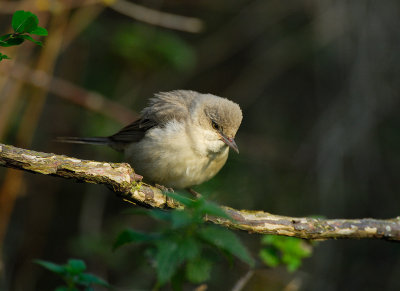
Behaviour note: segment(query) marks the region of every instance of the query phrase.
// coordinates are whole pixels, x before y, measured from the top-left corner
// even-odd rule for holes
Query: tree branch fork
[[[163,194],[161,190],[141,181],[143,176],[137,175],[128,163],[113,163],[84,160],[57,154],[39,152],[23,149],[0,143],[0,166],[22,170],[35,173],[73,179],[84,182],[105,185],[123,199],[138,205],[151,208],[170,209],[182,209],[183,206],[171,198]],[[228,207],[221,206],[233,219],[229,220],[223,218],[207,216],[205,220],[230,228],[244,230],[251,233],[284,235],[307,239],[363,239],[370,238],[400,241],[400,217],[389,219],[374,219],[370,218],[358,219],[326,219],[303,217],[290,217],[271,214],[263,211],[239,210]]]

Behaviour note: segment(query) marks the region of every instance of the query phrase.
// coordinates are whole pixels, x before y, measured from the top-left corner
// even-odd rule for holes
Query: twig
[[[194,33],[199,33],[204,29],[204,25],[203,21],[197,18],[184,16],[160,11],[153,9],[124,0],[87,0],[85,1],[79,1],[71,2],[67,4],[63,3],[58,3],[54,6],[50,5],[41,7],[42,10],[46,11],[51,11],[55,9],[58,11],[69,10],[74,8],[85,7],[93,5],[102,4],[120,13],[137,20],[149,24],[176,30]],[[13,2],[3,2],[0,14],[13,14],[17,9],[17,4]],[[33,4],[28,4],[23,7],[26,10],[32,10]]]
[[[232,289],[232,291],[239,291],[243,290],[243,289],[246,285],[253,275],[254,274],[254,270],[252,269],[250,269],[247,273],[238,280]]]
[[[112,163],[83,160],[55,154],[37,152],[6,145],[0,143],[0,166],[8,167],[27,171],[66,178],[71,178],[89,183],[104,184],[110,188],[125,200],[147,207],[162,208],[181,208],[184,207],[172,199],[167,197],[158,189],[142,182],[140,175],[136,175],[128,163]],[[297,237],[305,239],[363,239],[370,238],[400,241],[400,217],[384,220],[368,218],[362,219],[326,219],[289,217],[276,215],[261,211],[238,210],[227,207],[222,207],[234,220],[229,220],[216,217],[207,217],[206,220],[229,228],[245,230],[250,233],[273,234]]]
[[[113,101],[94,91],[89,91],[70,82],[64,79],[52,76],[42,71],[34,70],[30,69],[26,66],[19,64],[15,64],[14,70],[7,72],[8,76],[47,90],[52,93],[62,98],[95,112],[102,114],[120,122],[122,124],[126,124],[133,121],[137,117],[136,113]],[[0,66],[0,72],[6,74],[6,69],[2,70]]]
[[[203,23],[200,19],[196,18],[177,15],[156,10],[132,3],[125,0],[117,0],[111,3],[110,8],[120,13],[140,21],[150,24],[167,28],[177,30],[195,33],[200,33],[203,29]]]

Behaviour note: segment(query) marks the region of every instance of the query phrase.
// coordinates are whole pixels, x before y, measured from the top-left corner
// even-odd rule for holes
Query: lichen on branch
[[[30,172],[78,180],[89,183],[104,184],[123,199],[145,207],[158,208],[183,208],[181,204],[163,194],[161,190],[141,181],[143,176],[137,175],[128,163],[114,163],[85,160],[55,154],[32,151],[0,143],[0,166],[24,170]],[[360,219],[326,219],[289,217],[272,214],[262,211],[238,210],[223,206],[221,207],[231,216],[233,220],[207,216],[206,220],[229,228],[245,230],[251,233],[272,234],[291,236],[307,239],[340,239],[344,238],[353,239],[373,238],[400,241],[400,217],[385,220],[368,218]]]

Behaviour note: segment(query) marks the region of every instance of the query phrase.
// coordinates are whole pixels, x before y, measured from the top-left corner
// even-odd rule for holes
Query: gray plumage
[[[234,138],[242,120],[242,113],[240,107],[230,100],[209,94],[203,94],[187,90],[177,90],[175,91],[159,93],[150,99],[148,106],[142,110],[140,119],[125,127],[112,136],[101,138],[62,138],[61,141],[77,143],[106,144],[117,150],[124,152],[127,161],[132,164],[136,172],[142,175],[147,179],[158,184],[174,188],[186,188],[199,184],[210,179],[222,168],[228,157],[229,147],[238,152]]]

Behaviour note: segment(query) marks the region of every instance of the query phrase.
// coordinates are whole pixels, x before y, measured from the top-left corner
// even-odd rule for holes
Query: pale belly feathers
[[[203,183],[216,175],[226,162],[229,150],[228,146],[223,146],[219,152],[202,153],[196,150],[193,146],[193,141],[188,137],[182,124],[176,122],[172,122],[163,128],[155,128],[148,131],[143,139],[136,143],[132,143],[125,151],[125,155],[128,161],[137,173],[144,176],[146,180],[169,187],[180,189],[186,188]]]

